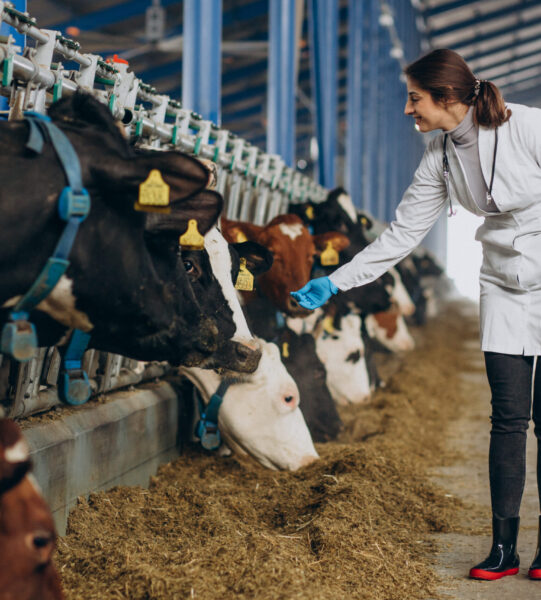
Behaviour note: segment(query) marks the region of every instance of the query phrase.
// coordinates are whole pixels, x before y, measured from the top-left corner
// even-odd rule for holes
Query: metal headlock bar
[[[0,22],[6,23],[35,41],[35,48],[25,48],[22,55],[17,53],[10,36],[0,39],[0,62],[3,72],[0,94],[9,95],[12,110],[18,107],[45,113],[46,103],[82,88],[92,93],[109,106],[113,116],[123,122],[130,136],[150,142],[154,147],[172,147],[214,162],[229,174],[235,174],[252,187],[249,196],[253,196],[254,188],[267,187],[263,204],[266,209],[268,191],[276,191],[285,198],[280,204],[272,193],[271,211],[276,214],[285,205],[310,199],[316,202],[324,200],[327,192],[324,188],[308,177],[285,165],[279,156],[266,154],[246,141],[202,118],[166,95],[158,94],[155,88],[143,82],[128,70],[128,65],[121,61],[110,64],[97,55],[81,53],[79,44],[56,31],[37,28],[35,20],[26,13],[18,12],[10,2],[0,2]],[[78,64],[78,70],[64,70],[61,63],[52,63],[54,53]],[[266,216],[259,206],[254,220],[262,225]],[[22,89],[13,85],[14,79],[23,84]],[[152,108],[147,108],[137,102],[150,104]],[[22,96],[18,104],[14,96]],[[104,89],[95,89],[97,83]]]
[[[247,141],[182,107],[181,103],[157,92],[155,88],[143,82],[128,70],[128,64],[116,57],[110,62],[97,55],[82,53],[78,42],[65,37],[59,31],[39,29],[34,18],[15,9],[12,3],[0,1],[0,24],[5,23],[33,40],[33,47],[15,47],[12,35],[0,36],[0,95],[9,97],[9,117],[20,117],[23,111],[30,110],[44,114],[49,104],[80,89],[91,93],[109,107],[114,117],[123,123],[132,141],[155,148],[175,148],[215,163],[217,167],[217,190],[225,197],[227,218],[248,221],[261,225],[287,210],[289,204],[311,200],[318,203],[326,198],[327,191],[313,180],[287,166],[280,156],[267,154]],[[60,402],[57,389],[62,366],[60,354],[56,348],[40,348],[36,357],[25,363],[19,363],[0,353],[0,407],[11,417],[20,417],[48,409]],[[164,363],[149,363],[143,370],[136,361],[113,354],[90,350],[85,353],[82,368],[87,374],[94,395],[164,375],[169,367]],[[78,69],[66,70],[60,60],[75,62]]]

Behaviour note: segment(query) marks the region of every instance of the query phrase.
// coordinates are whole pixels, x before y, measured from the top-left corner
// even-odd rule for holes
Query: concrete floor
[[[470,580],[467,575],[471,566],[484,559],[488,553],[491,543],[491,535],[473,535],[439,534],[434,537],[438,545],[438,552],[436,556],[436,570],[444,582],[439,590],[442,597],[454,600],[486,600],[494,597],[500,600],[530,600],[541,597],[541,583],[527,579],[527,571],[536,549],[539,508],[536,481],[536,445],[532,425],[529,430],[527,452],[527,481],[521,508],[521,524],[518,546],[522,566],[518,575],[491,582]],[[484,369],[484,361],[477,342],[466,342],[464,348],[471,366],[471,372],[463,373],[461,377],[463,389],[470,398],[470,404],[452,425],[448,439],[449,449],[460,451],[465,457],[452,466],[438,467],[434,469],[434,480],[463,502],[480,504],[486,517],[484,524],[489,525],[491,520],[488,472],[490,393]],[[472,325],[476,328],[476,312],[473,306],[464,310],[464,316],[472,321]],[[467,514],[463,514],[461,524],[468,529]]]

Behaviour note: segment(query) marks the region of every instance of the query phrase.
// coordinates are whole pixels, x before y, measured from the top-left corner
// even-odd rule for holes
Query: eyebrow
[[[408,92],[408,95],[410,96],[415,95],[419,95],[419,92],[415,91],[412,91]]]

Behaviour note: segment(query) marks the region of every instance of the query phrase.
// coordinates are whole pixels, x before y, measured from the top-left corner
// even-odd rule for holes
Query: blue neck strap
[[[223,402],[223,398],[227,390],[232,382],[227,380],[222,380],[217,390],[211,397],[208,405],[205,407],[199,397],[199,403],[200,419],[196,427],[196,435],[200,438],[201,444],[206,450],[217,450],[221,443],[221,438],[218,426],[218,418],[219,410]]]
[[[68,258],[80,224],[88,215],[90,208],[90,196],[83,186],[79,160],[75,151],[65,134],[46,116],[38,113],[28,112],[25,117],[30,126],[30,130],[27,147],[38,154],[42,152],[45,139],[49,141],[53,146],[64,171],[68,184],[61,192],[58,201],[58,210],[60,218],[67,222],[53,253],[27,292],[16,304],[10,314],[9,321],[3,328],[0,343],[0,351],[20,361],[27,361],[32,358],[37,347],[37,336],[33,324],[28,321],[29,312],[49,295],[69,266]]]

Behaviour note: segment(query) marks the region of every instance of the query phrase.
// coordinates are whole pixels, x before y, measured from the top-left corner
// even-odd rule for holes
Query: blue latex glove
[[[289,292],[302,307],[312,310],[321,306],[333,295],[339,291],[337,288],[328,277],[320,277],[311,280],[303,287],[299,291]]]

